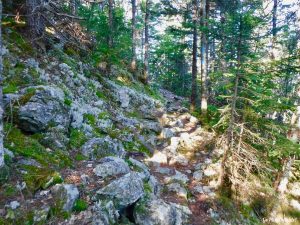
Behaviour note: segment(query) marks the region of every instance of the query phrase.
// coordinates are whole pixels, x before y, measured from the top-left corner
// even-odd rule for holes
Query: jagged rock
[[[151,198],[153,199],[143,201],[139,201],[135,207],[134,212],[134,216],[136,224],[141,225],[181,225],[188,224],[188,219],[191,212],[187,207],[181,206],[174,204],[168,204],[161,199],[157,199]]]
[[[157,133],[159,133],[162,129],[162,128],[159,122],[148,120],[141,120],[139,121],[140,127],[140,128],[146,130],[153,131]]]
[[[193,174],[193,179],[197,181],[201,181],[203,177],[203,172],[201,171],[195,171]]]
[[[50,127],[61,126],[68,129],[70,122],[69,109],[64,104],[64,92],[60,88],[53,86],[37,86],[32,88],[35,90],[25,89],[22,98],[28,102],[23,102],[24,105],[21,105],[18,111],[18,119],[19,127],[26,132],[30,132],[35,133],[47,130]]]
[[[116,208],[120,209],[125,208],[139,200],[144,194],[143,182],[139,175],[135,172],[131,172],[116,180],[115,180],[108,185],[98,191],[97,192],[98,195],[103,196],[109,199],[113,199]]]
[[[120,215],[119,214],[118,209],[117,211],[112,201],[104,202],[106,201],[97,201],[93,207],[92,212],[92,225],[105,225],[116,224]]]
[[[119,103],[121,107],[127,111],[136,111],[140,112],[143,117],[149,119],[156,119],[156,118],[159,113],[159,112],[158,108],[162,106],[160,102],[153,99],[144,94],[137,91],[124,86],[121,86],[111,81],[107,80],[106,79],[106,84],[109,89],[110,89],[114,99]]]
[[[171,175],[173,171],[172,169],[166,167],[162,167],[158,166],[155,171],[159,173],[167,175]]]
[[[288,192],[290,192],[288,193],[295,197],[300,197],[300,182],[294,182],[296,183],[291,183],[289,186]]]
[[[173,131],[169,128],[164,128],[161,133],[161,137],[167,139],[173,137],[175,135]]]
[[[168,161],[167,154],[163,152],[156,152],[151,158],[147,159],[147,162],[151,163],[158,166],[161,164],[167,164]]]
[[[20,203],[17,201],[12,201],[11,203],[10,201],[9,207],[13,210],[14,210],[20,207]]]
[[[172,157],[170,157],[170,161],[169,164],[172,165],[179,164],[185,166],[187,166],[189,164],[189,160],[182,154],[178,153],[179,154],[172,155]]]
[[[57,184],[51,188],[51,192],[56,200],[62,203],[63,205],[63,210],[68,212],[72,210],[73,207],[75,202],[79,197],[79,192],[76,186],[71,184]]]
[[[39,168],[41,168],[41,164],[36,161],[37,160],[31,159],[22,159],[18,160],[17,164],[22,165],[29,166],[33,166]]]
[[[220,163],[216,163],[214,164],[209,164],[209,165],[206,169],[205,168],[203,172],[206,177],[210,177],[215,176],[219,174],[221,170],[221,165]]]
[[[122,157],[125,155],[125,151],[123,146],[121,142],[115,139],[113,139],[108,136],[107,136],[103,138],[93,138],[87,142],[83,145],[81,150],[83,155],[92,159],[105,157],[106,156],[110,156],[114,155],[115,156]]]
[[[183,197],[183,198],[187,199],[187,190],[178,183],[173,183],[168,185],[167,186],[168,190],[172,192],[175,192],[179,197]]]
[[[65,128],[61,127],[62,126],[58,126],[56,127],[52,127],[47,130],[47,132],[45,132],[41,141],[42,144],[47,147],[50,148],[65,150],[66,150],[67,146],[69,142],[69,137],[68,139],[65,132]]]
[[[105,157],[100,160],[100,164],[99,164],[95,167],[93,171],[96,175],[100,177],[105,178],[109,176],[113,176],[118,175],[125,174],[130,172],[130,169],[126,162],[123,159],[115,157]]]
[[[203,194],[204,192],[203,187],[199,185],[198,185],[193,188],[193,192]]]
[[[142,175],[140,177],[144,180],[149,180],[150,174],[149,168],[143,163],[130,157],[129,160],[135,167],[139,168],[142,172],[138,173]]]
[[[298,201],[294,199],[290,201],[291,208],[292,206],[295,210],[300,211],[300,205],[299,201]]]
[[[160,196],[161,189],[161,185],[157,179],[153,176],[150,176],[148,183],[150,185],[152,192],[153,195],[156,196]]]
[[[34,213],[34,219],[33,217],[34,222],[40,223],[43,222],[43,223],[47,220],[50,209],[50,207],[48,206],[44,206],[43,208],[39,210],[35,210]]]
[[[178,181],[182,183],[187,183],[189,180],[187,176],[187,175],[184,174],[176,170],[175,171],[175,175],[174,175],[170,177],[167,177],[163,180],[167,183],[175,182]]]
[[[14,158],[14,153],[11,151],[5,148],[4,149],[4,154],[10,157],[10,158]]]

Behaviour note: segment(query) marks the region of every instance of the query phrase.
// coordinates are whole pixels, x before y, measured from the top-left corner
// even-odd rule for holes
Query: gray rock
[[[172,192],[174,192],[178,195],[176,196],[182,197],[186,199],[187,199],[187,190],[178,183],[174,183],[167,185],[168,190]]]
[[[116,180],[112,182],[108,185],[98,191],[97,192],[98,195],[103,196],[109,199],[113,199],[115,205],[117,209],[121,209],[126,207],[134,203],[140,199],[144,194],[143,182],[141,178],[139,177],[138,173],[132,172],[131,172]]]
[[[175,135],[173,131],[169,128],[164,128],[161,133],[161,137],[167,139],[173,137]]]
[[[156,167],[155,171],[159,173],[167,175],[171,175],[173,172],[173,170],[169,168],[165,167],[159,167],[161,166],[157,167]]]
[[[5,148],[4,149],[4,154],[8,155],[10,158],[14,158],[14,153],[11,151]]]
[[[39,168],[41,168],[41,164],[36,161],[37,160],[31,159],[22,159],[18,160],[17,164],[22,165],[29,166],[33,166]]]
[[[118,219],[120,215],[119,215],[118,211],[115,207],[112,201],[104,202],[106,201],[99,201],[95,203],[94,207],[93,205],[92,213],[93,216],[91,225],[106,225],[117,224]]]
[[[142,174],[141,178],[144,180],[148,180],[150,176],[150,172],[148,167],[143,163],[130,157],[129,160],[134,166],[138,168],[142,171],[141,174]]]
[[[170,177],[167,177],[163,180],[167,183],[175,182],[177,181],[185,184],[186,183],[189,181],[188,176],[176,170],[175,173],[176,174]]]
[[[45,222],[47,219],[50,209],[50,207],[48,206],[44,206],[43,208],[39,210],[35,210],[34,213],[34,222],[39,222],[37,223]]]
[[[136,224],[141,225],[179,225],[188,224],[188,218],[191,213],[187,207],[181,206],[174,204],[168,204],[162,200],[153,198],[152,199],[143,201],[139,201],[135,207],[134,211],[134,215]]]
[[[65,128],[69,127],[70,121],[69,110],[64,104],[64,94],[62,90],[56,87],[48,86],[38,86],[33,88],[35,89],[35,93],[26,93],[26,90],[30,90],[25,88],[23,98],[28,98],[24,104],[19,108],[18,115],[18,119],[19,127],[26,132],[30,132],[35,133],[47,130],[50,127],[54,127],[60,125]]]
[[[193,174],[193,179],[197,181],[201,181],[203,178],[203,172],[201,171],[195,171]]]
[[[67,146],[69,142],[69,138],[67,138],[65,130],[66,129],[60,126],[59,126],[57,127],[52,127],[48,129],[46,133],[44,133],[44,137],[42,138],[41,143],[45,146],[49,148],[59,149],[62,150],[66,150]]]
[[[13,210],[14,210],[20,207],[20,203],[17,201],[12,201],[11,203],[10,201],[9,207]]]
[[[71,184],[56,184],[56,185],[52,187],[51,192],[57,201],[59,201],[63,203],[63,210],[69,212],[71,211],[73,207],[75,202],[79,197],[79,192],[76,186]]]
[[[158,197],[159,195],[160,197],[161,189],[161,185],[157,179],[153,176],[150,176],[148,183],[150,185],[152,192],[153,195]]]
[[[94,138],[90,140],[83,145],[81,150],[83,155],[92,159],[105,157],[106,156],[115,156],[122,157],[125,155],[125,151],[123,146],[121,142],[119,140],[113,139],[108,136],[107,136],[103,138]]]
[[[130,169],[126,162],[123,159],[115,157],[106,157],[102,159],[101,158],[100,164],[95,167],[93,171],[96,175],[100,177],[105,178],[109,176],[113,176],[118,175],[125,174],[130,172]]]

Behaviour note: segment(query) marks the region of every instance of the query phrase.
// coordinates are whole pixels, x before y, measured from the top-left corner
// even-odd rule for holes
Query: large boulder
[[[81,150],[83,155],[92,159],[98,158],[102,158],[108,156],[115,156],[122,157],[125,155],[125,151],[123,146],[121,142],[108,136],[101,138],[93,138],[88,141],[82,146]]]
[[[132,111],[139,111],[144,118],[153,119],[157,119],[157,115],[161,114],[160,109],[162,106],[160,102],[142,93],[124,86],[121,86],[111,81],[107,80],[106,81],[107,88],[111,90],[111,93],[114,100],[118,103],[119,103],[120,107],[129,112]]]
[[[123,159],[115,157],[106,157],[102,159],[101,158],[100,164],[97,165],[93,170],[96,175],[100,177],[105,178],[109,176],[115,176],[123,174],[126,174],[130,172],[130,169],[126,162]]]
[[[131,172],[118,179],[115,180],[108,185],[96,192],[101,199],[105,198],[108,199],[112,199],[114,202],[115,207],[118,209],[123,209],[131,205],[139,200],[144,195],[144,191],[143,182],[138,173],[134,172]]]
[[[59,126],[66,128],[69,126],[70,122],[69,108],[64,103],[65,96],[63,91],[59,88],[54,86],[35,86],[37,87],[28,88],[23,90],[19,102],[21,105],[18,111],[18,119],[19,127],[23,130],[27,132],[35,133],[45,131],[50,127],[54,127]]]
[[[75,203],[75,202],[79,197],[79,192],[76,186],[71,184],[56,184],[56,185],[52,187],[51,192],[54,197],[56,200],[56,201],[60,203],[59,205],[62,204],[62,209],[65,211],[70,212],[72,209]]]
[[[141,225],[177,225],[188,224],[189,215],[191,215],[190,211],[187,207],[178,205],[173,203],[169,204],[160,199],[152,198],[151,199],[140,201],[137,203],[134,209],[134,216],[136,224]]]

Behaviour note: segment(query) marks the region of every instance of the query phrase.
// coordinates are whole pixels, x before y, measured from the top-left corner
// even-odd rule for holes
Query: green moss
[[[69,47],[68,47],[64,49],[64,51],[67,55],[72,56],[77,56],[78,55],[78,51],[77,53],[73,48]]]
[[[149,156],[151,155],[151,153],[147,147],[143,145],[140,141],[136,140],[132,142],[123,142],[123,145],[126,151],[129,152],[139,152],[144,153]]]
[[[55,171],[49,168],[39,168],[32,166],[23,166],[23,169],[26,170],[26,174],[23,175],[23,178],[26,183],[28,189],[32,192],[34,192],[40,189],[46,189],[49,187],[58,183],[62,183],[62,179],[60,175]]]
[[[75,158],[73,158],[77,161],[83,161],[89,159],[87,157],[81,154],[76,154]]]
[[[74,205],[73,209],[74,211],[79,212],[86,210],[88,207],[88,203],[85,201],[81,199],[77,199]]]
[[[110,117],[109,113],[107,112],[102,112],[98,114],[98,119],[101,119],[99,120],[104,119],[109,119]]]
[[[8,49],[12,52],[17,53],[23,55],[33,55],[34,53],[34,51],[30,42],[23,38],[23,36],[19,34],[16,30],[12,29],[10,29],[10,32],[7,32],[3,35],[5,39],[9,40],[13,40],[13,42],[8,42],[12,44],[8,45]],[[18,51],[19,50],[21,51]]]
[[[94,115],[90,114],[84,114],[84,118],[87,122],[88,121],[89,124],[94,126],[96,123],[96,119]]]
[[[72,100],[67,98],[64,99],[64,104],[68,106],[71,106],[72,104]]]
[[[8,85],[4,86],[3,91],[4,94],[14,93],[18,91],[18,87],[14,84],[10,83],[11,84],[6,84]]]
[[[98,90],[97,89],[96,94],[98,98],[106,100],[107,98],[107,96],[102,92]]]
[[[72,149],[77,149],[81,147],[87,140],[87,138],[83,132],[79,130],[75,129],[71,129],[70,135],[70,139],[69,144]]]
[[[143,184],[145,193],[150,194],[153,192],[151,187],[149,183],[148,182],[144,182]]]
[[[3,191],[4,196],[9,197],[15,196],[16,195],[18,191],[17,191],[16,187],[10,184],[7,184],[4,188],[4,193]]]
[[[22,133],[17,127],[12,126],[9,124],[5,124],[5,128],[6,132],[8,132],[4,142],[5,147],[7,148],[17,155],[20,155],[27,158],[31,158],[36,160],[43,165],[48,166],[48,165],[62,167],[70,166],[71,162],[69,156],[64,152],[58,150],[54,150],[51,152],[47,151],[45,147],[39,143],[40,142],[31,136],[27,136]]]

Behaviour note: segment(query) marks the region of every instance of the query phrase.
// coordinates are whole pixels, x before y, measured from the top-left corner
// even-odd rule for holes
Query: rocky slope
[[[96,69],[66,54],[58,47],[44,55],[38,54],[34,59],[27,56],[36,54],[29,44],[16,33],[11,31],[5,34],[4,46],[5,96],[6,115],[5,132],[6,162],[9,168],[9,173],[2,172],[0,194],[0,224],[165,224],[204,224],[211,220],[209,214],[210,206],[201,203],[203,199],[214,197],[213,185],[206,183],[205,178],[215,176],[218,165],[211,166],[206,146],[212,141],[213,134],[203,130],[197,119],[189,114],[187,109],[182,107],[184,100],[164,90],[156,92],[133,80],[130,74],[114,66],[110,79],[105,78],[98,73]],[[11,35],[16,39],[16,44],[11,43]]]
[[[215,134],[202,128],[197,118],[191,115],[184,105],[186,100],[165,90],[156,91],[135,81],[127,71],[114,66],[110,78],[105,78],[98,70],[87,63],[81,62],[77,56],[67,54],[58,46],[46,54],[38,54],[14,31],[4,33],[4,43],[5,99],[6,113],[5,132],[6,162],[8,169],[0,173],[0,224],[105,224],[175,225],[228,224],[253,224],[253,217],[246,213],[242,215],[237,212],[231,202],[226,202],[226,209],[216,188],[217,180],[220,170],[220,157],[223,151],[214,147]],[[14,37],[15,43],[11,42]]]

